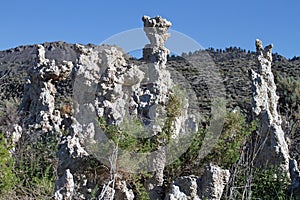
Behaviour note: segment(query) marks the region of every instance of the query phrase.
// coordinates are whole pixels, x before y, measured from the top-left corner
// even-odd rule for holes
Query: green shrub
[[[228,112],[226,116],[222,132],[218,140],[211,153],[205,158],[214,163],[225,168],[230,168],[232,164],[236,163],[238,160],[240,155],[241,149],[247,138],[257,127],[257,122],[255,121],[248,123],[246,121],[246,116],[241,114],[238,110],[235,112]]]
[[[21,142],[16,148],[15,171],[19,181],[15,189],[18,196],[35,198],[40,199],[47,199],[52,197],[57,176],[56,174],[57,166],[56,151],[57,153],[57,140],[55,134],[50,133],[43,136],[41,136],[37,139],[32,141]]]
[[[14,172],[14,161],[9,152],[9,148],[10,149],[6,144],[5,138],[4,137],[2,133],[0,133],[0,195],[4,195],[6,194],[14,187],[18,180]]]
[[[227,112],[221,134],[219,137],[217,142],[208,155],[204,158],[203,162],[206,163],[210,162],[228,169],[232,165],[238,161],[240,155],[241,149],[243,145],[254,130],[256,130],[257,124],[256,120],[250,123],[246,123],[246,116],[242,114],[238,111],[234,112]],[[194,159],[196,155],[195,154],[197,150],[200,150],[204,138],[207,133],[207,130],[201,128],[197,136],[199,140],[194,142],[195,146],[190,149],[191,159]]]
[[[251,187],[251,199],[255,200],[256,199],[271,199],[284,200],[293,199],[287,195],[287,189],[289,182],[289,181],[286,175],[281,173],[278,169],[272,168],[270,169],[256,169],[255,168],[253,177],[254,177]]]
[[[107,137],[111,140],[116,144],[117,144],[120,149],[132,152],[140,152],[138,153],[148,152],[154,149],[155,148],[155,144],[151,142],[151,138],[139,138],[138,135],[141,135],[147,131],[142,124],[138,119],[131,119],[130,117],[126,117],[120,126],[111,125],[107,125],[104,118],[99,118],[99,120],[100,126],[105,133]]]
[[[300,103],[300,77],[287,77],[279,75],[276,76],[277,88],[277,93],[278,91],[280,97],[279,101],[281,109],[282,112],[294,118],[299,119],[300,119],[299,105]]]
[[[207,163],[212,163],[222,167],[228,169],[235,163],[238,161],[243,145],[246,141],[248,137],[256,129],[257,125],[256,120],[250,123],[246,122],[246,117],[238,111],[236,112],[228,112],[226,115],[224,124],[223,129],[215,145],[210,152],[204,159],[198,160],[199,152],[203,145],[204,139],[209,134],[207,129],[201,127],[195,135],[193,140],[190,146],[187,151],[170,165],[166,167],[165,174],[170,181],[175,178],[187,172],[187,174],[192,173],[197,175],[202,173],[202,167]]]
[[[146,189],[143,184],[145,178],[150,178],[150,174],[134,174],[136,175],[131,175],[131,178],[128,180],[126,181],[132,182],[130,183],[134,186],[133,188],[134,194],[135,192],[136,199],[143,200],[150,200],[148,193]]]
[[[119,126],[112,125],[108,125],[104,117],[98,118],[99,125],[103,131],[104,131],[108,138],[118,145],[119,148],[132,152],[144,153],[154,151],[157,147],[163,143],[165,144],[169,142],[174,130],[173,124],[177,116],[181,114],[183,108],[186,103],[185,96],[185,91],[180,89],[179,87],[174,87],[171,94],[169,95],[169,99],[166,106],[166,118],[163,125],[162,132],[157,135],[150,137],[146,138],[142,136],[148,135],[148,130],[141,121],[140,119],[129,116],[125,117],[122,122]]]

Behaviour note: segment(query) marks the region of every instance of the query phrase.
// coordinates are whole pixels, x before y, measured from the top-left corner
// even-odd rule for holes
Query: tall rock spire
[[[144,30],[150,42],[150,43],[145,46],[143,50],[143,58],[147,63],[149,74],[149,81],[152,86],[150,93],[154,94],[155,99],[153,99],[152,105],[148,105],[150,109],[145,113],[150,113],[152,118],[157,122],[155,123],[151,123],[150,126],[152,131],[152,135],[156,135],[162,132],[163,127],[159,124],[165,124],[156,119],[166,120],[161,117],[166,115],[166,109],[158,109],[155,105],[161,105],[166,106],[168,101],[168,95],[171,90],[173,86],[169,71],[166,69],[167,57],[170,52],[164,45],[166,41],[170,36],[168,31],[172,23],[168,21],[159,16],[152,18],[143,15],[142,19],[144,23]],[[149,163],[153,163],[152,164],[151,168],[155,169],[154,175],[151,179],[147,181],[147,189],[149,192],[150,199],[161,199],[163,195],[163,191],[162,187],[163,183],[163,172],[166,162],[166,154],[164,146],[157,146],[156,156],[151,156],[149,159]],[[151,107],[155,109],[151,111]]]
[[[255,165],[259,167],[279,167],[286,172],[288,172],[289,160],[289,152],[288,148],[281,125],[281,118],[277,111],[277,106],[279,98],[276,93],[276,86],[274,81],[274,77],[271,69],[272,59],[272,52],[273,44],[269,45],[264,48],[261,41],[257,39],[256,41],[257,59],[257,63],[258,67],[256,71],[251,70],[251,75],[253,92],[252,107],[253,113],[259,120],[259,127],[258,131],[261,142],[257,145],[261,147],[255,159]]]

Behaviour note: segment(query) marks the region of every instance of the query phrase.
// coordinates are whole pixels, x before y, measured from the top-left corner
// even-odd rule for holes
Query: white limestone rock
[[[73,198],[74,193],[75,189],[75,183],[74,185],[73,175],[71,174],[69,169],[66,169],[66,170],[63,176],[57,181],[56,186],[55,196],[55,200],[72,200]]]
[[[173,182],[170,189],[170,193],[167,195],[165,199],[168,200],[200,200],[200,198],[198,194],[198,183],[197,183],[199,178],[195,176],[191,175],[190,176],[186,176],[178,178],[178,179]]]
[[[197,177],[192,175],[188,176],[181,177],[171,183],[170,192],[166,197],[165,200],[207,200],[205,199],[214,200],[220,200],[225,187],[229,180],[230,174],[228,170],[224,170],[219,167],[211,164],[207,166],[205,171],[202,177]]]
[[[261,40],[256,39],[257,59],[257,63],[258,67],[257,70],[251,70],[251,75],[253,92],[252,107],[253,112],[254,116],[259,119],[259,126],[258,131],[260,138],[261,143],[257,144],[259,147],[261,144],[261,149],[255,159],[255,165],[258,167],[267,167],[271,166],[276,167],[280,167],[284,172],[288,173],[289,165],[289,153],[288,146],[285,139],[285,135],[282,129],[281,124],[282,123],[281,118],[277,110],[278,100],[279,98],[276,93],[276,86],[274,81],[274,77],[271,69],[272,59],[272,50],[273,44],[269,45],[263,49]]]
[[[127,184],[126,186],[126,181],[119,181],[116,186],[115,198],[113,199],[118,200],[134,200],[135,196],[132,190],[133,189],[128,189]]]
[[[215,166],[211,164],[209,164],[206,168],[206,169],[200,181],[200,194],[199,196],[204,200],[204,199],[217,200],[221,199],[224,189],[229,180],[230,176],[230,174],[229,170],[224,170],[217,166]]]
[[[56,90],[55,83],[68,77],[72,70],[73,66],[72,62],[63,61],[62,63],[58,64],[53,60],[46,59],[45,54],[45,49],[42,45],[38,45],[37,60],[36,65],[28,70],[29,77],[26,81],[24,95],[21,106],[21,110],[26,113],[29,113],[26,120],[25,120],[28,125],[34,129],[41,129],[44,133],[53,130],[59,131],[59,126],[61,122],[60,114],[58,110],[55,110],[54,101]]]
[[[77,173],[86,166],[82,163],[91,156],[104,156],[99,152],[94,152],[85,145],[94,144],[104,140],[92,123],[97,124],[96,120],[100,118],[105,120],[106,124],[111,125],[120,125],[129,117],[135,119],[142,119],[142,123],[146,126],[150,133],[149,136],[154,136],[161,133],[166,119],[166,107],[168,103],[170,95],[175,92],[173,90],[174,85],[169,72],[166,68],[167,56],[170,51],[163,46],[169,35],[167,32],[172,23],[160,17],[153,18],[143,17],[145,31],[151,44],[145,46],[144,51],[144,60],[147,62],[146,67],[137,66],[126,62],[124,53],[114,46],[104,46],[88,48],[77,44],[75,48],[79,56],[74,68],[75,72],[74,85],[73,89],[74,93],[74,99],[76,106],[74,113],[75,117],[69,134],[61,140],[59,154],[59,164],[58,173],[60,177],[67,168],[72,170],[76,186],[79,179]],[[164,196],[162,186],[164,181],[163,176],[163,172],[166,161],[166,152],[164,146],[158,146],[155,153],[149,152],[150,156],[145,156],[146,160],[142,163],[150,163],[146,170],[154,171],[151,179],[147,181],[146,187],[149,192],[150,199],[160,199]],[[186,124],[194,124],[195,128],[197,123],[188,113],[188,99],[186,99],[186,103],[181,114],[173,122],[175,134],[171,136],[175,141],[180,133],[184,135],[187,131]],[[117,191],[124,191],[126,198],[130,199],[133,197],[126,190],[123,183]],[[76,194],[87,194],[81,189],[76,189]],[[126,169],[127,170],[139,170],[147,164],[142,164],[143,166],[134,166],[139,169]],[[122,149],[119,149],[119,156],[122,157]],[[146,73],[150,77],[145,77]],[[125,167],[120,164],[120,168]],[[126,158],[130,160],[130,156]]]

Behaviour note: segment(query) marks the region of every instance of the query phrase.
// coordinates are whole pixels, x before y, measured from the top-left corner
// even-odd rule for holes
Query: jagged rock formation
[[[225,50],[211,49],[193,52],[191,55],[195,57],[201,57],[208,53],[211,58],[214,62],[221,73],[226,90],[226,99],[228,99],[228,107],[233,108],[238,106],[246,110],[251,104],[251,81],[248,76],[248,72],[249,68],[256,69],[256,56],[254,52],[246,51],[236,47],[230,47]],[[0,52],[0,101],[14,97],[23,98],[23,86],[25,82],[26,71],[32,66],[36,57],[37,45],[28,45],[14,48]],[[198,97],[200,110],[202,114],[209,109],[210,102],[207,96],[207,89],[205,81],[200,75],[195,76],[197,66],[193,66],[184,59],[177,57],[169,57],[167,64],[168,69],[174,69],[182,74],[189,81]],[[78,54],[73,44],[62,42],[51,42],[42,44],[45,48],[47,58],[55,61],[59,63],[64,60],[71,61],[75,65]],[[300,61],[299,57],[288,59],[276,53],[272,55],[273,59],[272,68],[275,77],[279,74],[286,76],[297,78],[300,74]],[[57,96],[71,96],[72,93],[70,77],[65,80],[59,82],[57,86]],[[284,94],[278,90],[281,113],[286,113],[284,97]],[[86,47],[91,48],[96,45],[85,45]],[[136,63],[139,61],[133,61]]]
[[[82,164],[92,156],[107,165],[112,164],[101,158],[110,158],[117,146],[107,138],[101,128],[97,127],[97,118],[103,119],[107,125],[120,126],[129,119],[140,119],[149,133],[148,137],[158,136],[162,133],[167,116],[167,107],[173,92],[174,85],[169,72],[166,68],[167,57],[169,50],[164,47],[164,43],[169,36],[167,32],[171,23],[160,17],[152,18],[143,16],[144,29],[151,43],[144,48],[144,59],[147,63],[143,66],[128,64],[124,58],[124,53],[115,47],[88,48],[78,45],[76,47],[79,56],[74,68],[75,74],[73,92],[76,106],[69,135],[63,138],[60,145],[58,174],[61,178],[56,187],[56,196],[63,199],[70,195],[61,192],[67,191],[61,188],[61,182],[65,180],[64,175],[68,171],[73,177],[76,187],[74,191],[75,196],[87,196],[90,189],[87,185],[91,182],[87,176],[83,177],[82,172],[86,166]],[[153,171],[153,177],[145,183],[151,199],[163,199],[163,171],[167,161],[165,141],[161,140],[154,152],[142,153],[135,153],[133,157],[142,157],[137,161],[130,164],[126,161],[132,159],[130,154],[126,153],[126,150],[118,149],[118,170],[128,172]],[[197,125],[194,117],[188,114],[188,100],[185,99],[186,103],[174,121],[170,122],[174,131],[170,137],[177,139],[179,134],[185,134],[193,128],[193,132],[197,130]],[[118,190],[108,187],[111,195],[121,191],[130,199],[132,195],[125,191],[124,182],[116,182],[116,187],[122,188]],[[94,150],[94,145],[109,145],[110,151]],[[105,185],[105,181],[100,184]]]
[[[281,124],[282,123],[281,118],[277,111],[278,100],[279,98],[276,93],[276,86],[274,81],[274,77],[271,69],[272,59],[272,44],[264,48],[263,48],[261,40],[256,40],[257,59],[257,63],[258,67],[257,70],[251,70],[251,74],[253,91],[253,108],[252,106],[253,113],[259,120],[259,125],[258,132],[261,142],[256,145],[260,148],[255,159],[255,165],[261,167],[273,166],[276,167],[281,167],[284,172],[288,173],[289,165],[289,153],[288,146],[285,139],[285,135],[282,129]]]
[[[131,96],[140,86],[140,84],[144,77],[144,72],[139,69],[137,65],[128,65],[123,56],[123,53],[118,51],[116,48],[111,48],[112,53],[105,52],[102,54],[104,63],[103,64],[107,69],[105,70],[98,83],[99,87],[97,91],[96,108],[97,116],[105,118],[108,124],[120,125],[126,115],[127,117],[129,113],[137,115],[136,109],[138,105]]]
[[[61,199],[68,200],[72,200],[74,193],[75,187],[74,182],[73,175],[71,174],[69,169],[67,169],[62,177],[57,181],[56,185],[59,189],[55,192],[55,199]]]
[[[187,176],[181,177],[177,179],[174,181],[173,182],[170,187],[170,192],[166,197],[165,199],[168,200],[189,200],[187,199],[196,200],[200,200],[198,184],[200,178],[192,175],[191,176]]]
[[[29,113],[25,123],[31,126],[29,127],[36,130],[40,130],[44,133],[54,130],[56,131],[60,131],[59,125],[60,127],[61,121],[60,112],[56,110],[54,105],[55,99],[56,88],[55,84],[59,81],[64,79],[68,77],[72,70],[73,66],[72,62],[63,61],[61,64],[57,65],[54,60],[50,60],[45,58],[45,49],[42,45],[38,45],[37,61],[34,67],[30,68],[28,72],[29,76],[26,82],[22,104],[20,109],[24,112]]]
[[[230,174],[228,170],[223,170],[216,166],[210,164],[206,168],[204,174],[200,178],[192,175],[179,178],[173,182],[170,189],[170,193],[166,196],[166,200],[202,200],[208,199],[213,200],[217,200],[221,199],[222,194],[225,187],[229,180]]]
[[[97,131],[96,122],[97,117],[96,113],[97,111],[99,117],[105,113],[100,111],[106,108],[102,103],[99,107],[99,102],[95,101],[98,83],[105,78],[101,78],[103,71],[107,68],[106,72],[115,67],[122,67],[124,63],[123,53],[114,47],[99,47],[98,49],[86,48],[80,45],[76,45],[75,47],[78,52],[79,57],[75,67],[76,69],[73,89],[74,99],[76,105],[74,109],[74,117],[72,117],[72,123],[69,135],[63,138],[60,145],[58,155],[59,160],[58,175],[63,177],[66,171],[70,171],[70,172],[74,178],[74,182],[77,187],[75,189],[72,198],[88,198],[92,189],[95,187],[95,181],[91,180],[94,179],[88,175],[89,162],[95,162],[101,165],[96,161],[92,161],[97,158],[92,158],[94,152],[90,151],[88,144],[96,142]],[[57,199],[63,199],[68,195],[62,192],[66,191],[60,186],[64,184],[56,184],[56,194]],[[105,170],[102,169],[103,177],[99,177],[98,182],[103,185],[105,184]],[[112,113],[110,113],[106,116],[108,121],[114,120]],[[117,111],[111,107],[116,114],[115,116],[119,116]],[[109,85],[107,84],[105,88],[109,88]],[[111,98],[113,93],[109,93]],[[115,189],[111,189],[113,193]],[[120,105],[115,105],[116,107]]]
[[[144,30],[150,42],[143,50],[143,56],[144,60],[148,63],[149,67],[149,80],[154,86],[149,92],[153,94],[154,99],[150,99],[147,103],[147,107],[142,108],[143,110],[147,109],[146,113],[150,113],[150,108],[156,105],[160,104],[166,106],[168,99],[168,93],[172,88],[173,84],[170,77],[170,73],[166,69],[167,55],[169,54],[169,50],[164,47],[164,44],[171,34],[167,33],[167,32],[171,25],[171,23],[165,19],[161,18],[160,16],[153,18],[147,16],[143,16]],[[163,195],[162,189],[163,181],[163,171],[165,166],[166,160],[165,156],[166,153],[164,148],[160,146],[157,151],[157,156],[153,157],[150,162],[157,166],[152,167],[156,169],[153,178],[147,182],[147,189],[149,192],[150,199],[161,199]],[[165,108],[158,110],[159,109],[154,110],[154,116],[151,117],[154,119],[162,119],[161,115],[162,116],[166,116]],[[161,132],[163,127],[158,124],[163,122],[157,122],[151,126],[153,131],[152,135],[156,135]],[[147,91],[143,92],[146,93]]]
[[[110,173],[105,165],[111,164],[100,157],[109,156],[113,151],[105,152],[104,148],[95,151],[91,145],[99,143],[109,143],[111,149],[115,144],[103,136],[102,130],[97,127],[97,119],[101,118],[109,125],[122,125],[127,118],[140,119],[147,129],[150,137],[157,136],[162,132],[166,116],[166,109],[173,92],[174,83],[168,70],[175,69],[184,75],[198,95],[198,103],[201,108],[200,113],[209,109],[211,95],[207,91],[206,78],[196,66],[192,66],[181,58],[166,59],[170,51],[163,46],[169,36],[167,32],[172,23],[160,17],[143,17],[145,31],[150,43],[143,48],[144,61],[128,60],[122,51],[118,47],[85,45],[70,45],[62,42],[16,48],[0,53],[0,66],[15,67],[21,65],[20,69],[28,72],[29,77],[26,81],[23,101],[21,107],[24,127],[19,124],[14,124],[11,134],[13,143],[17,143],[23,133],[45,133],[53,131],[57,133],[60,141],[58,155],[59,163],[57,171],[59,178],[56,183],[55,194],[55,199],[90,199],[95,188],[100,190],[108,185],[104,199],[108,199],[114,194],[115,199],[132,199],[136,198],[131,186],[123,178],[124,173],[131,171],[153,171],[153,177],[146,181],[146,187],[152,199],[161,199],[165,196],[163,188],[164,179],[163,174],[164,168],[167,162],[166,149],[163,145],[165,141],[161,140],[154,154],[148,154],[139,162],[131,162],[133,157],[128,156],[120,148],[118,156],[125,155],[120,160],[125,158],[126,163],[117,163],[121,173],[117,173],[114,187],[108,184],[111,180]],[[272,55],[270,46],[263,49],[262,44],[258,40],[257,45],[259,70],[252,71],[253,85],[255,89],[253,113],[260,119],[260,127],[258,131],[262,139],[262,148],[256,159],[256,166],[272,165],[281,166],[286,172],[289,155],[283,132],[280,126],[281,120],[277,112],[277,104],[278,98],[275,92],[276,88],[271,70]],[[210,51],[210,54],[221,67],[222,75],[227,88],[227,97],[232,100],[230,107],[238,105],[247,108],[241,102],[249,99],[250,89],[250,81],[246,80],[245,76],[248,64],[254,66],[253,53],[244,53],[238,54]],[[229,175],[228,171],[210,165],[206,170],[201,178],[192,175],[179,178],[173,182],[168,199],[220,199],[224,186],[228,180]],[[15,96],[23,96],[20,87],[23,83],[18,75],[17,81],[11,78],[19,71],[10,69],[0,72],[0,99],[10,98],[13,83],[17,84]],[[193,130],[197,130],[197,123],[187,110],[191,102],[186,100],[186,104],[181,113],[171,124],[175,127],[171,136],[174,140],[187,133],[186,126],[187,121],[192,124]],[[290,161],[290,174],[292,181],[290,191],[296,194],[299,187],[299,172],[296,162]],[[63,114],[57,108],[58,102],[61,97],[71,96],[72,89],[74,93],[72,110]],[[291,75],[290,68],[277,65],[276,70]],[[277,55],[276,62],[280,63],[283,58]],[[197,52],[193,57],[202,56],[201,52]],[[284,60],[285,66],[290,61]],[[152,164],[147,166],[146,161]],[[241,61],[246,60],[246,65]],[[99,196],[99,192],[93,195]],[[216,92],[221,91],[216,88]],[[296,71],[300,69],[295,67]]]
[[[64,80],[69,76],[72,70],[73,66],[72,62],[62,61],[59,65],[53,60],[46,59],[44,46],[38,45],[34,66],[27,69],[28,76],[25,83],[24,90],[24,95],[19,110],[22,114],[22,118],[13,125],[13,130],[7,136],[12,138],[12,144],[16,144],[21,139],[23,132],[26,132],[27,136],[33,133],[35,134],[39,133],[42,134],[53,131],[60,132],[60,127],[62,120],[60,115],[60,111],[55,109],[55,95],[57,91],[56,86],[57,82]],[[20,126],[20,124],[25,124],[25,127]]]
[[[167,111],[171,97],[174,93],[175,84],[167,67],[167,57],[170,51],[163,45],[170,36],[168,31],[172,23],[159,16],[152,18],[143,15],[144,30],[150,42],[143,49],[143,59],[147,65],[147,71],[149,76],[146,84],[142,85],[142,88],[138,90],[139,95],[135,95],[138,106],[138,114],[141,115],[144,120],[144,124],[151,130],[150,136],[152,137],[162,134],[167,118],[169,117]],[[157,148],[154,154],[148,157],[148,161],[150,164],[149,169],[155,173],[152,178],[146,181],[146,189],[148,190],[150,199],[162,199],[164,195],[162,187],[164,181],[163,174],[165,166],[169,161],[167,155],[168,153],[170,158],[173,151],[179,150],[170,148],[162,139],[159,143],[162,143]],[[181,109],[180,114],[172,121],[173,131],[171,137],[174,141],[179,140],[179,136],[189,138],[189,131],[193,132],[197,131],[197,118],[190,109],[190,103],[186,96],[182,97],[185,103]],[[180,146],[179,149],[184,147]]]

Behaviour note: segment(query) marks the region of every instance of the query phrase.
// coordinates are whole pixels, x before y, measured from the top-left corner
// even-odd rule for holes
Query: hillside
[[[195,51],[187,56],[197,56],[201,57],[201,54],[209,54],[214,62],[222,77],[226,90],[226,98],[229,104],[228,107],[233,108],[237,106],[247,110],[251,102],[251,82],[248,75],[248,71],[255,68],[255,52],[246,51],[236,47],[231,47],[224,50],[217,50],[211,49]],[[4,51],[0,51],[1,76],[0,81],[1,101],[15,97],[22,98],[24,85],[26,76],[26,70],[34,64],[36,57],[37,45],[29,45],[27,46],[22,46]],[[201,78],[201,74],[197,73],[199,66],[193,66],[185,59],[181,57],[169,57],[167,66],[178,71],[186,78],[200,98],[204,103],[208,99],[203,99],[206,93],[206,86],[205,79]],[[273,54],[273,63],[272,70],[276,78],[279,75],[283,77],[290,77],[296,79],[300,78],[300,57],[296,57],[292,59],[288,59],[278,54]],[[46,58],[53,59],[58,62],[65,60],[75,63],[78,56],[74,49],[74,44],[70,44],[62,42],[43,43],[46,50]],[[70,79],[59,83],[58,90],[58,94],[72,96]],[[278,93],[281,98],[280,103],[280,107],[284,107],[284,97],[280,87]],[[141,62],[132,58],[127,61],[137,63]],[[88,47],[97,45],[86,45]],[[285,112],[285,108],[280,111]],[[200,105],[204,106],[202,102]],[[208,109],[207,107],[202,109]]]
[[[164,47],[171,23],[160,17],[151,18],[143,16],[144,29],[150,43],[143,48],[143,58],[138,60],[125,53],[120,47],[105,45],[99,46],[90,44],[84,45],[55,42],[18,47],[0,52],[0,199],[55,199],[59,200],[80,199],[167,199],[290,199],[294,196],[299,197],[300,176],[298,168],[300,147],[299,143],[300,133],[300,56],[289,59],[277,54],[272,54],[272,44],[264,47],[260,40],[256,40],[256,52],[252,52],[235,47],[230,47],[223,50],[206,49],[177,56],[168,56],[169,50]]]

